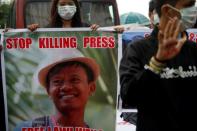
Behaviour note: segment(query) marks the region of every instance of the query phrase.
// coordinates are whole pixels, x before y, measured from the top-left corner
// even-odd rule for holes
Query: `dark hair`
[[[93,80],[94,82],[94,76],[93,72],[91,68],[85,64],[81,62],[75,61],[69,61],[71,62],[67,62],[61,63],[57,65],[50,69],[48,75],[47,73],[46,82],[47,89],[48,91],[49,87],[50,78],[56,74],[59,73],[60,70],[66,67],[70,67],[73,66],[78,67],[82,67],[85,71],[88,79],[88,83],[92,82]]]
[[[154,0],[151,0],[149,3],[149,12],[153,12],[155,8]]]
[[[178,2],[182,0],[154,0],[155,6],[156,11],[160,18],[161,16],[161,7],[165,4],[170,4],[171,6],[175,6],[177,3]],[[189,2],[187,6],[186,4],[185,7],[189,7],[193,5],[194,5],[196,0],[191,0],[190,4]]]
[[[175,6],[179,0],[154,0],[155,2],[155,8],[157,13],[160,18],[161,16],[161,7],[165,4],[171,4],[169,5]]]
[[[50,26],[53,27],[62,27],[63,23],[62,24],[62,19],[59,15],[57,9],[58,1],[60,0],[53,0],[51,10],[51,19]],[[76,12],[72,19],[72,27],[82,27],[82,24],[80,12],[80,8],[79,4],[77,0],[73,0],[75,4],[76,8]]]

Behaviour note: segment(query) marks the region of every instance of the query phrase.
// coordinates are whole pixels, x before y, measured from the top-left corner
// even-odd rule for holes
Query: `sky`
[[[120,16],[121,14],[126,13],[131,11],[134,12],[138,12],[144,15],[148,18],[148,14],[149,2],[151,0],[116,0],[118,5],[119,11]],[[197,1],[195,5],[197,6]]]
[[[140,13],[144,15],[148,18],[148,13],[149,1],[151,0],[116,0],[118,5],[119,11],[119,13],[120,15],[124,13],[131,12],[136,12]]]
[[[0,0],[0,1],[5,2],[9,2],[13,0]]]

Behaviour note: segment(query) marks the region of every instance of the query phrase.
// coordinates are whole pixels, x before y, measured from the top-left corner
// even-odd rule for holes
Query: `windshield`
[[[50,19],[49,20],[51,6],[51,2],[29,2],[29,4],[28,2],[26,6],[25,17],[25,24],[28,25],[35,23],[37,23],[41,26],[39,27],[47,27],[49,25]]]
[[[81,7],[82,21],[85,23],[89,24],[93,24],[95,23],[100,25],[101,26],[110,26],[114,25],[114,13],[112,4],[104,2],[83,2],[82,4],[81,2]]]
[[[97,24],[101,26],[110,26],[114,25],[114,13],[112,4],[104,2],[81,2],[80,4],[81,8],[82,22],[88,24]],[[33,23],[37,23],[41,26],[39,27],[47,27],[49,24],[50,20],[49,16],[50,16],[51,3],[50,1],[48,2],[30,2],[26,4],[25,15],[25,25],[29,25]]]

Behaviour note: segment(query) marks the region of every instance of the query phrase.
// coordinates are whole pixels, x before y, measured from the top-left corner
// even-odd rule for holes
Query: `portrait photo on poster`
[[[74,130],[80,130],[81,128],[89,130],[100,131],[115,130],[116,99],[117,81],[117,59],[118,48],[116,48],[116,33],[108,32],[71,31],[73,32],[63,31],[56,31],[54,29],[44,32],[21,32],[16,30],[4,34],[4,52],[5,76],[6,80],[5,83],[7,92],[6,96],[7,100],[8,114],[8,124],[9,130],[19,131],[20,129],[29,130],[34,129],[40,126],[48,130],[57,128],[57,130],[63,129]],[[75,43],[79,46],[75,47],[65,48],[63,46],[68,46]],[[103,116],[105,116],[108,123],[103,121]],[[115,44],[114,48],[110,48],[108,47]],[[96,45],[94,41],[98,41]],[[89,47],[84,47],[85,45]]]

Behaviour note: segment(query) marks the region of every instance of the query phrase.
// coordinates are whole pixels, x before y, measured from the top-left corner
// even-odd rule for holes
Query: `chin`
[[[60,111],[64,111],[62,112],[73,110],[71,111],[76,110],[78,110],[80,107],[78,105],[70,104],[63,104],[61,105],[57,107],[56,108]]]

